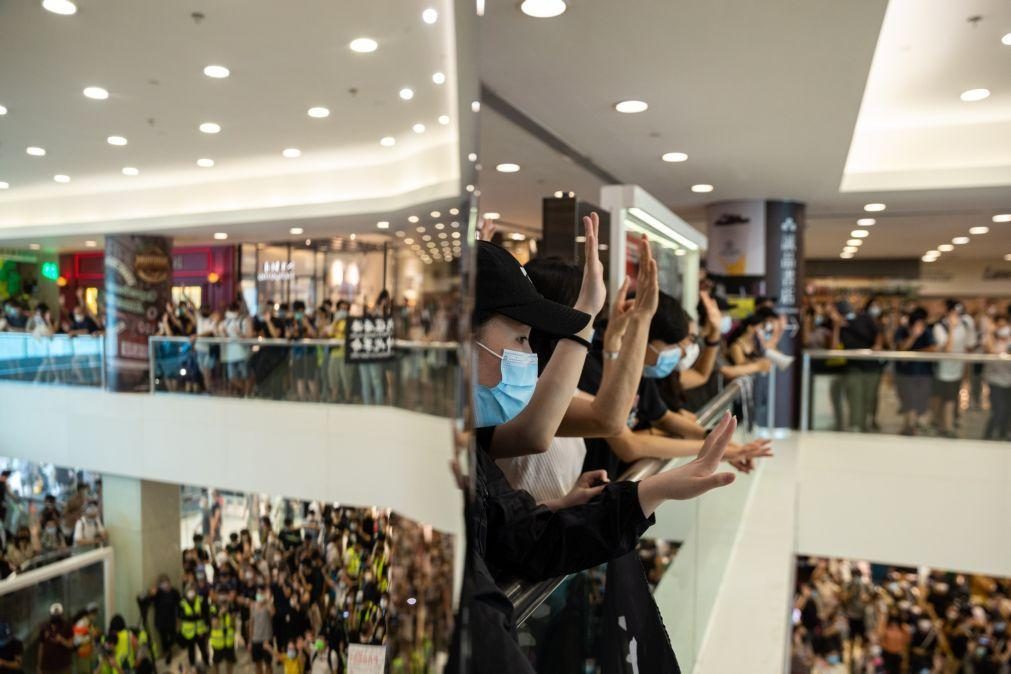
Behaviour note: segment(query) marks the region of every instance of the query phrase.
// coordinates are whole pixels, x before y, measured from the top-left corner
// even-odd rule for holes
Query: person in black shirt
[[[181,596],[178,590],[173,587],[167,575],[163,574],[159,577],[157,585],[151,587],[146,597],[139,598],[142,612],[145,616],[148,608],[154,606],[154,626],[159,638],[160,654],[164,656],[166,665],[171,663],[173,645],[177,643],[176,633],[177,617]]]
[[[284,520],[284,528],[279,535],[279,539],[286,552],[290,551],[301,546],[302,542],[301,530],[293,525],[293,519],[289,517]]]
[[[23,643],[15,637],[11,628],[10,624],[5,621],[0,623],[0,674],[24,674],[23,661],[23,654],[24,650]]]
[[[881,365],[875,361],[855,360],[848,363],[844,377],[844,383],[849,411],[849,428],[854,431],[865,432],[871,428],[869,423],[875,415],[874,403],[877,399],[876,390],[880,380]],[[837,314],[841,318],[840,341],[845,349],[880,349],[880,333],[875,319],[868,310],[874,306],[872,298],[858,314],[847,300],[836,303]]]
[[[897,388],[904,420],[902,435],[915,435],[918,419],[928,411],[933,373],[932,362],[911,362],[897,361],[895,367]],[[927,352],[935,350],[934,336],[927,323],[927,313],[923,308],[917,307],[909,315],[905,324],[896,329],[894,340],[897,349],[901,351],[923,351]]]
[[[512,489],[492,458],[530,453],[529,443],[546,447],[557,429],[575,389],[590,332],[590,319],[603,305],[603,280],[597,245],[597,216],[586,217],[586,264],[583,287],[574,309],[548,301],[536,291],[517,261],[506,250],[486,242],[478,242],[474,348],[478,352],[475,389],[476,449],[469,465],[473,472],[466,505],[467,551],[462,592],[447,672],[534,672],[517,644],[511,604],[497,584],[513,578],[535,581],[582,570],[618,557],[633,549],[639,536],[653,523],[655,507],[668,498],[689,498],[732,481],[732,473],[713,474],[736,425],[728,414],[706,442],[698,459],[686,466],[645,479],[641,483],[621,482],[598,485],[583,503],[554,511],[537,505],[529,493]],[[531,327],[561,339],[540,378],[528,342]]]

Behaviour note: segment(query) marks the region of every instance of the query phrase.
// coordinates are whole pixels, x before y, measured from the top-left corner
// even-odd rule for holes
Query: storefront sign
[[[149,363],[148,338],[156,332],[160,317],[171,297],[171,240],[161,236],[116,235],[106,237],[104,264],[107,319],[106,339],[107,387],[114,391],[142,391],[148,388]]]
[[[393,357],[393,341],[394,321],[392,317],[372,316],[367,315],[348,319],[345,341],[345,354],[346,362],[353,363],[370,362],[387,360]]]
[[[761,200],[746,200],[713,204],[708,209],[709,226],[708,233],[707,270],[715,276],[762,276],[766,270],[766,213],[765,202]]]
[[[386,646],[378,646],[355,644],[348,644],[348,674],[385,674]]]
[[[281,261],[268,261],[264,262],[261,270],[257,275],[257,281],[280,281],[293,280],[295,277],[295,265],[294,261]]]

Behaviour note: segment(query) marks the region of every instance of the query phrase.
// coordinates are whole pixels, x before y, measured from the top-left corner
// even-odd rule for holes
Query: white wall
[[[798,525],[797,552],[913,565],[922,564],[939,568],[1011,576],[1011,548],[1006,535],[1011,516],[1011,447],[1008,443],[814,432],[801,435],[798,476]]]
[[[462,499],[449,470],[451,427],[449,420],[393,408],[229,399],[167,394],[117,394],[94,390],[0,383],[0,454],[144,479],[276,494],[307,499],[327,499],[349,504],[391,507],[405,515],[453,534],[462,533]]]

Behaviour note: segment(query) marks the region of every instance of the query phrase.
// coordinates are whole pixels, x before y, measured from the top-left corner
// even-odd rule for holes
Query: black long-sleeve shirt
[[[538,581],[582,570],[607,562],[634,549],[638,539],[656,519],[643,516],[638,496],[638,484],[633,482],[608,483],[599,495],[583,505],[553,511],[538,505],[529,493],[511,488],[502,472],[486,452],[494,429],[479,429],[475,467],[475,494],[466,507],[468,547],[461,601],[461,614],[458,618],[448,673],[534,672],[516,644],[513,606],[498,586],[513,578]],[[461,666],[461,652],[471,654],[466,671]]]

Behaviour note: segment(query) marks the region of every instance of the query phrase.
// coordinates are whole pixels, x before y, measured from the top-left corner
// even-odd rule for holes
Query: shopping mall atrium
[[[1011,4],[1006,0],[287,0],[0,0],[0,674],[501,674],[924,674],[1009,674],[1011,665]]]

